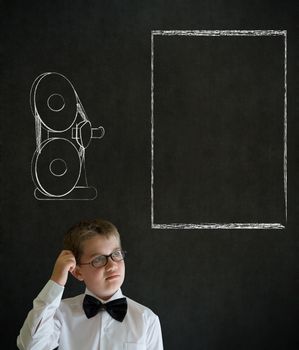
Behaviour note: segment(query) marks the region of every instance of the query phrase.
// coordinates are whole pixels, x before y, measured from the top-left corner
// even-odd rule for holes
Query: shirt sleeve
[[[51,279],[45,286],[34,301],[32,310],[29,312],[17,338],[17,345],[20,350],[47,350],[54,349],[58,346],[58,342],[60,330],[60,325],[58,320],[54,316],[60,304],[64,288],[53,281]]]
[[[157,315],[154,315],[154,316],[150,325],[147,332],[147,345],[146,349],[149,350],[163,350],[163,343],[162,336],[161,327],[159,319]]]

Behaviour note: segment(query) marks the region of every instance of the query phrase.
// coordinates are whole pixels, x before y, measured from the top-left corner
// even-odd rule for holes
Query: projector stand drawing
[[[94,200],[97,196],[97,188],[88,185],[85,164],[85,153],[87,148],[93,139],[101,139],[104,135],[105,131],[103,127],[93,128],[81,103],[79,97],[70,81],[64,75],[54,72],[49,72],[39,75],[33,82],[30,93],[30,102],[32,113],[35,119],[36,148],[32,158],[31,167],[32,179],[36,187],[34,191],[35,198],[39,200]]]

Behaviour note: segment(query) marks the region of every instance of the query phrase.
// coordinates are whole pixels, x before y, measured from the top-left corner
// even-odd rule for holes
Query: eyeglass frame
[[[110,257],[112,261],[115,262],[119,262],[123,261],[127,252],[128,251],[126,251],[122,249],[118,249],[114,251],[110,254],[108,255],[98,255],[93,258],[90,262],[86,263],[80,263],[78,264],[79,266],[84,265],[89,265],[93,267],[94,268],[100,268],[106,266],[108,264],[108,260]],[[95,266],[94,267],[93,262],[96,258],[100,258],[98,257],[105,257],[106,259],[106,263],[103,265],[99,266]],[[120,260],[114,260],[113,258],[113,254],[118,253],[116,252],[120,252],[121,253],[123,258]]]

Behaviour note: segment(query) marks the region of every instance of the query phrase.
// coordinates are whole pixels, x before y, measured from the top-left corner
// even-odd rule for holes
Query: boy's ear
[[[77,280],[82,281],[83,281],[83,276],[82,278],[81,270],[79,265],[76,265],[75,270],[74,268],[71,272],[70,270],[71,273]]]

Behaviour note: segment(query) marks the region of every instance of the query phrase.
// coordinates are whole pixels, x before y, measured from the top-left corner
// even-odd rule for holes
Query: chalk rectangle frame
[[[151,33],[151,228],[154,229],[285,229],[286,227],[288,213],[287,210],[287,154],[287,30],[203,30],[153,30]],[[283,154],[284,194],[285,218],[285,224],[279,223],[201,223],[197,224],[193,223],[171,223],[167,224],[163,223],[155,223],[154,218],[154,37],[157,36],[284,36],[284,123],[284,150]]]

